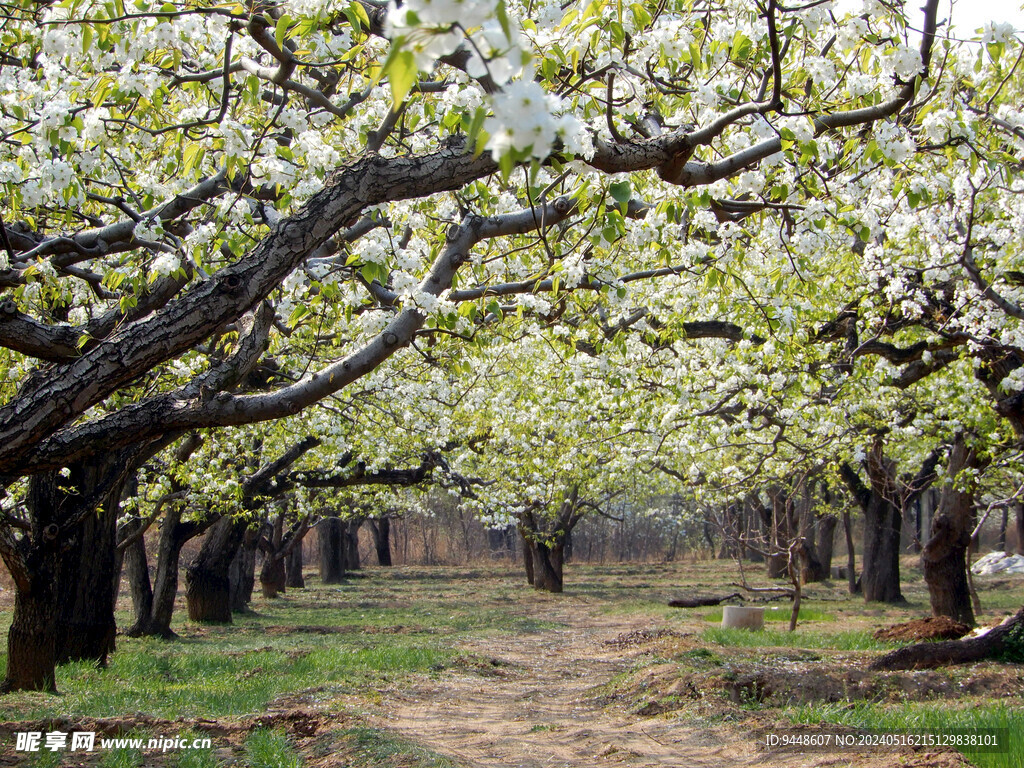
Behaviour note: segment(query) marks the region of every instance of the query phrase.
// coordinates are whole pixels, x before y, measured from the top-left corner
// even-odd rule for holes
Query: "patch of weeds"
[[[41,751],[33,753],[29,753],[22,764],[26,768],[58,768],[61,763],[60,753],[52,751]]]
[[[172,768],[217,768],[220,764],[215,755],[213,749],[183,749],[173,754],[171,761]],[[178,736],[190,743],[199,738],[207,738],[207,735],[192,731],[185,731]]]
[[[704,668],[703,667],[721,666],[725,663],[723,658],[716,652],[708,648],[700,647],[685,652],[677,656],[676,660],[683,663],[689,663],[693,666]]]
[[[245,746],[250,768],[302,768],[304,762],[285,734],[279,730],[259,729],[252,732],[246,740]]]
[[[946,704],[905,703],[888,705],[863,701],[852,703],[819,703],[800,706],[783,710],[783,714],[794,722],[804,724],[834,723],[867,731],[886,733],[928,733],[941,736],[962,729],[999,729],[1011,740],[1004,752],[979,751],[966,746],[959,750],[979,768],[1021,768],[1021,756],[1024,752],[1024,709],[1003,704],[982,704],[953,708]]]
[[[116,716],[126,712],[143,712],[160,717],[194,716],[213,717],[262,711],[267,703],[282,694],[334,683],[345,683],[350,689],[362,681],[368,689],[377,680],[398,674],[443,669],[454,655],[452,649],[398,635],[354,636],[296,652],[296,638],[282,638],[281,647],[217,651],[204,644],[200,646],[149,641],[128,643],[112,657],[106,670],[98,670],[92,662],[71,663],[58,668],[58,686],[64,695],[60,698],[16,695],[0,701],[0,719],[41,719],[70,713],[96,717]]]
[[[892,644],[876,640],[867,631],[842,631],[833,633],[797,631],[793,632],[774,630],[748,630],[715,627],[706,629],[702,632],[702,640],[728,647],[772,647],[813,648],[837,650],[887,650],[893,648]]]
[[[560,726],[553,724],[535,724],[529,729],[529,733],[535,733],[551,731],[557,730]]]
[[[104,753],[99,761],[99,768],[138,768],[143,765],[143,756],[141,750],[129,748],[112,749]]]
[[[1007,634],[1004,640],[1004,647],[1002,651],[998,656],[999,660],[1012,663],[1024,663],[1024,626],[1019,624]]]
[[[457,764],[444,756],[406,740],[391,732],[375,728],[361,727],[348,730],[344,736],[350,746],[351,756],[349,763],[355,768],[376,768],[380,766],[390,768],[458,768]]]

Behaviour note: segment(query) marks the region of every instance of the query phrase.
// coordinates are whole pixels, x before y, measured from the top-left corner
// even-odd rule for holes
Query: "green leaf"
[[[288,30],[292,22],[292,18],[287,14],[283,14],[278,21],[275,30],[275,39],[279,48],[283,50],[284,48],[284,40]]]
[[[383,72],[388,78],[392,93],[393,103],[397,107],[404,101],[417,77],[417,70],[413,53],[399,48],[394,48],[383,66]]]
[[[183,152],[183,160],[182,175],[188,176],[202,159],[204,152],[202,145],[195,143],[189,143],[185,148]]]
[[[609,190],[612,196],[615,201],[621,204],[627,204],[632,196],[631,183],[627,180],[611,183]]]
[[[350,11],[351,15],[349,17],[351,22],[353,18],[359,22],[363,29],[371,29],[371,23],[368,15],[362,4],[358,2],[354,2],[349,5],[349,10],[346,14],[347,16]],[[356,27],[355,22],[351,26]]]
[[[507,40],[513,40],[512,27],[508,14],[506,6],[504,2],[499,2],[497,6],[496,13],[500,26]]]

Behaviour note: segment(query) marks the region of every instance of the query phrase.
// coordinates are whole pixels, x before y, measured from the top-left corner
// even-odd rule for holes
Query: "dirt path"
[[[895,755],[815,754],[766,755],[758,750],[751,732],[734,726],[703,727],[679,716],[641,717],[603,701],[596,688],[627,669],[640,651],[609,642],[642,626],[580,610],[555,617],[568,626],[516,636],[502,635],[460,645],[462,651],[487,659],[492,671],[448,671],[436,680],[424,680],[410,689],[391,692],[385,699],[386,718],[378,723],[469,768],[560,768],[574,766],[619,766],[690,768],[767,765],[791,768],[815,766],[851,766],[877,768],[892,766]],[[903,766],[964,766],[957,755],[901,755]]]

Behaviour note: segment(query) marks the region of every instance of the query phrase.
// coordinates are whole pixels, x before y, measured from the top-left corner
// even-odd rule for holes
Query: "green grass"
[[[61,753],[48,751],[41,751],[33,753],[22,753],[19,757],[25,761],[21,764],[26,768],[58,768],[61,764]]]
[[[380,729],[363,727],[349,730],[343,735],[352,757],[347,764],[355,768],[428,768],[458,768],[457,764],[444,756],[410,742],[391,732]]]
[[[249,768],[303,768],[304,760],[295,750],[287,736],[282,732],[265,729],[259,729],[251,733],[246,740],[245,747]]]
[[[767,629],[754,631],[750,630],[713,627],[703,630],[700,637],[707,642],[726,647],[771,647],[808,648],[838,650],[886,650],[895,647],[891,644],[875,640],[868,631],[843,631],[830,633],[819,631],[804,631],[799,628],[794,632]]]
[[[138,768],[144,764],[143,755],[141,750],[126,748],[112,749],[100,753],[99,768]],[[146,742],[150,736],[137,732],[126,734],[124,738],[141,738]]]
[[[159,717],[212,717],[257,712],[279,694],[335,684],[341,688],[360,683],[368,685],[400,674],[440,669],[453,658],[453,652],[435,643],[420,645],[398,635],[364,637],[347,636],[348,642],[299,652],[277,649],[227,652],[152,640],[131,644],[111,657],[108,669],[102,670],[87,662],[64,665],[58,672],[59,697],[36,694],[16,694],[0,698],[0,719],[35,719],[75,713],[81,716],[105,717],[140,711]]]
[[[171,756],[170,761],[172,768],[218,768],[219,764],[212,749],[179,750]],[[185,739],[203,738],[204,734],[190,731],[180,734]]]
[[[799,616],[799,623],[810,621],[819,622],[836,620],[834,614],[815,608],[802,607]],[[764,616],[765,622],[790,622],[791,608],[787,606],[771,606],[765,609]],[[723,615],[723,610],[720,607],[702,615],[705,621],[712,622],[721,622]]]
[[[1010,740],[1009,748],[1003,752],[980,751],[965,747],[960,751],[980,768],[1020,768],[1024,763],[1024,708],[994,703],[988,703],[967,707],[914,703],[886,705],[863,702],[849,703],[825,703],[801,706],[785,710],[784,714],[795,722],[805,724],[833,723],[869,731],[898,734],[920,732],[942,735],[958,729],[1004,729]]]

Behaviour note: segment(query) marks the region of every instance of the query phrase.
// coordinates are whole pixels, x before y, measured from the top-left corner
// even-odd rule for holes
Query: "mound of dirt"
[[[907,642],[916,642],[936,640],[951,640],[960,639],[971,632],[971,627],[947,617],[929,617],[895,625],[876,631],[873,635],[875,639],[884,641]]]
[[[803,704],[864,701],[877,702],[899,702],[949,700],[975,696],[998,698],[1024,696],[1024,674],[1015,667],[992,664],[980,666],[954,678],[939,671],[875,672],[861,668],[838,669],[824,662],[806,663],[782,662],[774,666],[763,663],[724,663],[720,661],[707,669],[687,671],[677,663],[653,665],[636,674],[629,683],[611,695],[611,699],[624,699],[636,715],[651,716],[685,708],[690,701],[726,699],[737,705],[789,706]]]
[[[670,629],[661,628],[653,630],[645,629],[639,629],[621,634],[613,639],[604,641],[605,645],[617,648],[624,648],[642,646],[667,638],[678,638],[691,636],[687,633],[680,633]]]

